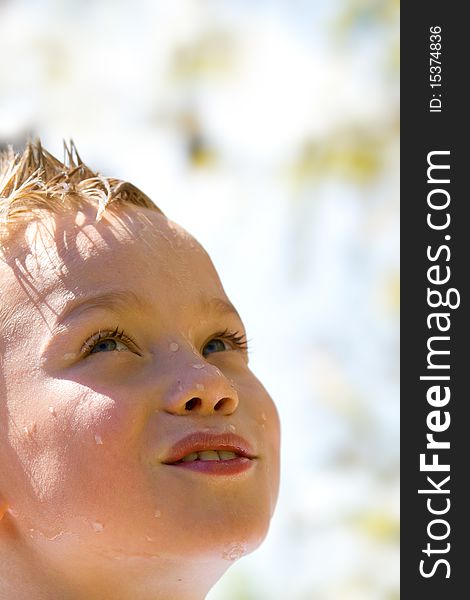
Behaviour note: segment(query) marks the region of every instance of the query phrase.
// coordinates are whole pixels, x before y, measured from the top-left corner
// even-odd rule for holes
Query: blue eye
[[[86,356],[91,354],[113,352],[133,352],[138,355],[141,355],[135,342],[122,331],[117,328],[112,331],[100,331],[92,335],[85,343],[82,349],[82,353]]]
[[[216,352],[222,352],[227,350],[227,346],[225,342],[221,339],[212,339],[205,345],[202,352],[203,356],[207,356],[209,354]]]
[[[119,351],[128,350],[128,348],[121,342],[115,339],[108,338],[110,339],[105,339],[100,341],[91,349],[90,354],[95,353],[102,352]]]
[[[248,348],[245,334],[239,332],[226,329],[226,330],[215,334],[213,338],[206,343],[202,351],[203,357],[213,353],[234,350],[240,350],[245,353],[247,352]]]

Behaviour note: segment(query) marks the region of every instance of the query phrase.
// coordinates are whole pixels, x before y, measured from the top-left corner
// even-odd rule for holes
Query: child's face
[[[155,211],[128,207],[107,214],[96,224],[92,210],[69,216],[50,217],[28,226],[25,243],[18,243],[17,259],[0,265],[2,288],[0,342],[1,359],[0,384],[0,489],[22,534],[55,559],[93,562],[133,556],[170,558],[215,557],[231,560],[256,547],[265,535],[277,496],[279,461],[279,422],[272,400],[247,365],[247,354],[236,339],[244,333],[242,321],[230,304],[208,255],[192,238]],[[196,450],[237,452],[216,463],[202,461],[217,455],[198,455],[198,462],[173,462]],[[196,437],[174,454],[174,445],[192,433]]]

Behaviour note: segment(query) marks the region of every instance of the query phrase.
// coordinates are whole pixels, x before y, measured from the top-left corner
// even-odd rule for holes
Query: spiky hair
[[[97,207],[96,220],[100,219],[107,206],[113,203],[125,203],[153,209],[162,212],[148,197],[132,184],[115,178],[105,177],[93,171],[83,163],[73,142],[64,145],[64,159],[63,163],[42,147],[41,141],[28,142],[22,154],[15,153],[11,147],[0,154],[0,235],[8,234],[8,229],[16,223],[29,220],[45,211],[58,213],[80,208],[85,204],[91,204]]]

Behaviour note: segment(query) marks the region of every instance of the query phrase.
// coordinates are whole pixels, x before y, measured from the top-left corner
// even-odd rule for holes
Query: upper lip
[[[242,457],[249,458],[255,458],[251,445],[243,438],[234,434],[228,433],[194,432],[182,438],[173,445],[170,449],[162,462],[166,464],[172,464],[179,461],[184,457],[193,452],[200,452],[206,450],[221,450],[233,452]]]

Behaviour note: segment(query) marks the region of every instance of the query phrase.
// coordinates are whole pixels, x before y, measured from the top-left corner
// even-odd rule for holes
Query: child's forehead
[[[181,226],[170,221],[160,213],[139,206],[124,210],[107,211],[98,223],[95,218],[96,213],[92,210],[58,215],[48,214],[41,219],[29,223],[20,239],[14,241],[10,248],[10,259],[7,267],[10,293],[5,294],[6,301],[17,303],[18,299],[45,302],[54,298],[54,305],[65,303],[73,296],[94,288],[111,287],[123,279],[131,286],[139,287],[148,276],[161,275],[166,286],[191,286],[192,277],[196,286],[203,285],[217,293],[221,291],[220,282],[211,262],[204,250]]]
[[[9,246],[9,256],[33,269],[39,267],[50,267],[54,269],[62,263],[70,261],[75,255],[83,260],[106,253],[112,247],[115,252],[117,246],[130,247],[135,244],[142,243],[155,246],[164,240],[168,249],[182,255],[188,252],[201,252],[202,248],[187,231],[158,212],[145,208],[129,206],[109,209],[98,222],[96,220],[96,209],[92,208],[64,214],[45,213],[40,219],[34,219],[24,228],[21,236],[15,236]]]
[[[97,222],[96,217],[96,207],[91,207],[64,214],[49,214],[42,219],[30,224],[29,241],[42,237],[44,232],[49,235],[49,242],[60,247],[62,242],[69,246],[71,242],[85,245],[87,241],[97,244],[115,239],[119,239],[126,243],[138,241],[144,236],[157,239],[162,237],[170,243],[174,243],[179,247],[182,241],[195,241],[184,228],[170,220],[160,212],[130,205],[125,206],[119,205],[110,207]]]

